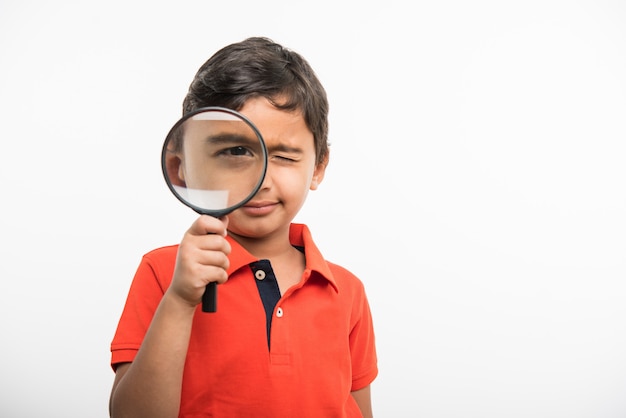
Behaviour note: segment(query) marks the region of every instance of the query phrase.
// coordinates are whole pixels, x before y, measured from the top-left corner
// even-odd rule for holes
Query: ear
[[[317,164],[314,170],[310,186],[310,190],[316,190],[322,181],[324,177],[326,168],[329,162],[329,154],[326,154],[324,160]]]
[[[166,156],[165,163],[167,175],[171,184],[182,187],[186,187],[184,175],[184,164],[181,158],[176,154],[168,152]]]

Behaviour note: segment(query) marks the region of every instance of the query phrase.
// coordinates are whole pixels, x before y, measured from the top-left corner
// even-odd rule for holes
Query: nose
[[[272,175],[271,164],[268,164],[266,168],[265,176],[261,185],[260,190],[268,189],[272,187],[273,182]]]

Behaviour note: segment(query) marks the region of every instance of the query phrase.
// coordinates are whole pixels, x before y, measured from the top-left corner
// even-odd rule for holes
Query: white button
[[[266,276],[266,273],[262,270],[257,270],[255,273],[255,275],[256,279],[260,280],[264,280]]]
[[[283,312],[282,308],[279,307],[276,312],[276,316],[280,318],[281,317],[283,316]]]

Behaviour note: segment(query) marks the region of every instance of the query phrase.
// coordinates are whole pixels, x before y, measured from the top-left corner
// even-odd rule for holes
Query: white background
[[[310,198],[297,220],[308,223],[327,257],[357,273],[366,284],[376,324],[380,373],[372,388],[376,417],[469,418],[625,418],[626,414],[626,4],[621,1],[386,1],[382,2],[206,1],[66,1],[5,0],[0,3],[1,258],[0,263],[0,417],[105,418],[113,373],[109,367],[109,346],[132,277],[143,252],[178,241],[196,215],[170,195],[160,174],[159,155],[163,137],[180,115],[182,99],[197,68],[220,47],[256,35],[267,36],[305,55],[327,89],[331,105],[331,162],[324,184]]]

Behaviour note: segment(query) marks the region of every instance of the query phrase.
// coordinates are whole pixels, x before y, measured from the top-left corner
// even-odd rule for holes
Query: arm
[[[133,362],[119,365],[117,369],[110,400],[110,415],[115,418],[147,416],[154,418],[176,418],[179,413],[183,371],[188,347],[194,313],[208,282],[215,281],[223,283],[227,278],[229,244],[224,238],[227,226],[216,219],[202,215],[189,229],[180,244],[173,278],[156,311],[140,348]]]
[[[194,310],[190,307],[178,306],[176,300],[166,294],[161,302],[134,362],[121,365],[117,368],[111,396],[110,409],[112,417],[138,416],[165,417],[176,417],[178,413],[182,383],[183,370],[191,328],[191,324]]]
[[[362,414],[364,418],[373,418],[373,415],[371,403],[371,389],[370,384],[364,388],[350,392],[359,407]]]
[[[350,333],[350,344],[353,368],[353,387],[360,388],[351,392],[352,395],[360,409],[361,413],[364,418],[372,418],[373,414],[371,402],[371,383],[377,375],[378,371],[373,324],[371,312],[369,308],[369,304],[362,285],[361,284],[360,302],[355,305],[355,311],[353,315],[357,319]],[[358,379],[354,380],[355,372]]]

